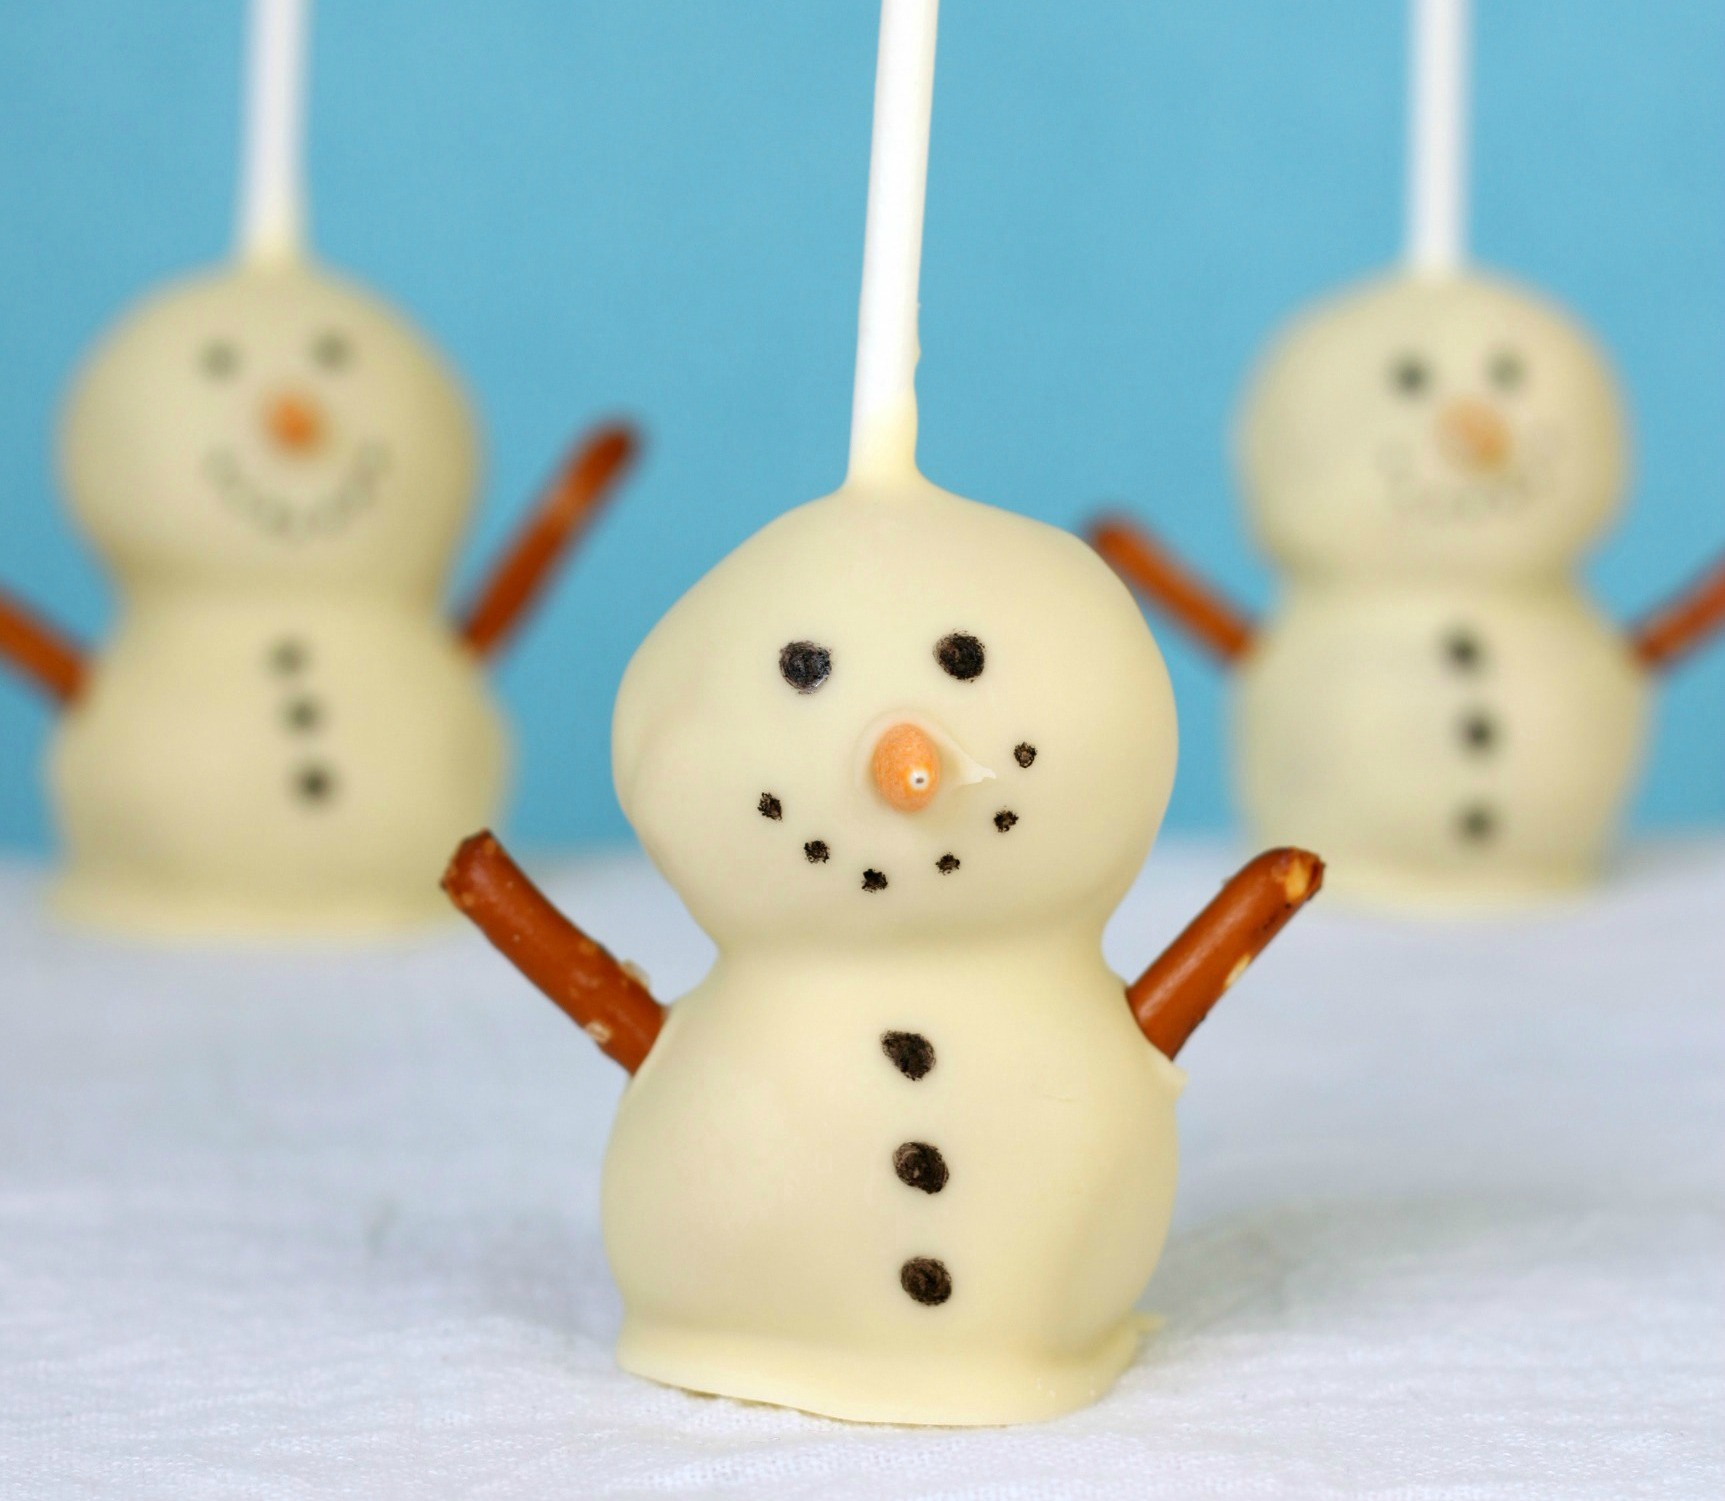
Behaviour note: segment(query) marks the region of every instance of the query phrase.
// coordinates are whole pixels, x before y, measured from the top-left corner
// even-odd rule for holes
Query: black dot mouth
[[[825,866],[833,861],[833,849],[825,838],[806,839],[800,846],[804,860],[811,866]],[[774,793],[762,791],[755,806],[758,814],[772,822],[783,823],[786,816],[783,800]],[[860,889],[866,894],[874,894],[888,890],[891,884],[888,873],[872,865],[861,870]],[[959,872],[963,863],[957,854],[949,850],[933,860],[934,869],[943,877]],[[995,827],[1004,833],[1018,821],[1018,815],[1010,810],[1003,810],[994,816]]]
[[[249,478],[235,452],[226,448],[213,449],[205,459],[204,470],[222,507],[272,538],[296,544],[339,535],[364,512],[376,506],[378,486],[391,464],[388,450],[380,441],[362,442],[332,490],[309,502],[294,501]]]

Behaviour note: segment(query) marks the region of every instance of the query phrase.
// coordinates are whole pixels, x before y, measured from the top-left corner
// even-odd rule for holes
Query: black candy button
[[[1492,808],[1483,804],[1475,804],[1463,808],[1458,815],[1456,823],[1457,834],[1466,842],[1480,844],[1487,842],[1496,834],[1498,826],[1497,816]]]
[[[306,733],[316,730],[322,722],[323,714],[320,704],[307,696],[290,701],[282,713],[287,726],[291,731]]]
[[[308,650],[302,642],[291,638],[284,638],[276,643],[270,650],[268,658],[269,666],[273,671],[285,675],[296,674],[306,667],[309,657]]]
[[[1443,649],[1447,661],[1453,669],[1464,672],[1476,671],[1483,665],[1484,650],[1475,633],[1465,627],[1458,627],[1447,633],[1443,642]]]
[[[1459,734],[1465,748],[1472,753],[1484,753],[1493,749],[1499,737],[1497,722],[1489,713],[1475,710],[1464,715],[1459,723]]]
[[[935,1067],[936,1057],[932,1043],[923,1034],[900,1031],[888,1031],[881,1036],[882,1050],[895,1067],[910,1080],[920,1080]]]
[[[901,1288],[916,1302],[929,1306],[937,1306],[947,1301],[952,1294],[952,1278],[944,1264],[935,1258],[915,1257],[905,1262],[901,1268],[900,1277]]]
[[[304,767],[295,774],[294,787],[297,794],[303,801],[313,804],[325,803],[334,795],[335,781],[333,774],[325,767],[315,764]]]
[[[939,1193],[948,1183],[949,1171],[940,1150],[930,1144],[919,1142],[906,1142],[898,1147],[892,1156],[896,1174],[904,1184],[929,1194]]]

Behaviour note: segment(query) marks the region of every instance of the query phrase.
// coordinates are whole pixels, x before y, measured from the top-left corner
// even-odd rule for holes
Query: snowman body
[[[1100,952],[1101,927],[1137,871],[1167,800],[1175,760],[1172,702],[1161,658],[1128,595],[1095,555],[1065,533],[940,492],[913,473],[860,482],[782,517],[712,570],[656,627],[626,673],[613,728],[617,792],[646,849],[721,949],[711,976],[679,1002],[624,1097],[605,1161],[604,1241],[626,1306],[618,1358],[626,1368],[667,1383],[869,1421],[982,1424],[1042,1418],[1093,1401],[1132,1356],[1140,1329],[1133,1309],[1163,1243],[1174,1187],[1176,1067],[1146,1042]],[[911,812],[884,799],[873,767],[907,725],[938,754],[938,788]]]
[[[175,589],[131,600],[78,705],[66,716],[50,755],[50,777],[70,860],[59,898],[69,914],[112,928],[147,932],[257,930],[340,932],[429,920],[438,915],[436,889],[423,878],[462,831],[491,816],[501,794],[505,757],[503,730],[476,662],[432,611],[414,602],[367,597],[237,598]]]
[[[113,572],[122,601],[119,622],[50,750],[49,779],[69,857],[59,899],[69,915],[137,933],[212,937],[341,934],[441,918],[436,876],[451,841],[495,815],[505,780],[504,730],[477,667],[441,613],[443,581],[476,485],[476,444],[471,416],[455,380],[417,331],[375,297],[321,270],[293,260],[251,263],[174,284],[131,311],[88,362],[73,394],[63,437],[63,470],[75,517]]]
[[[1525,289],[1480,275],[1398,277],[1354,290],[1306,315],[1272,350],[1246,403],[1241,434],[1246,499],[1261,543],[1285,572],[1288,593],[1243,657],[1233,706],[1238,797],[1256,836],[1323,849],[1334,889],[1391,904],[1483,905],[1570,888],[1598,873],[1639,764],[1646,712],[1644,684],[1625,639],[1587,602],[1572,571],[1620,498],[1625,464],[1623,413],[1608,366],[1590,338],[1560,310]]]
[[[618,1354],[625,1369],[669,1383],[873,1421],[948,1424],[1030,1421],[1095,1401],[1132,1357],[1141,1332],[1129,1311],[1147,1283],[1166,1234],[1175,1180],[1174,1102],[1182,1075],[1137,1032],[1117,978],[1080,944],[1046,934],[1015,943],[922,948],[910,955],[763,953],[731,956],[703,986],[683,998],[621,1108],[605,1162],[605,1240],[628,1310]]]
[[[1324,850],[1341,885],[1411,902],[1514,900],[1585,882],[1604,857],[1642,749],[1646,713],[1644,680],[1622,638],[1565,579],[1553,579],[1544,588],[1299,586],[1263,630],[1242,665],[1234,692],[1239,799],[1255,829],[1274,841],[1307,841]]]

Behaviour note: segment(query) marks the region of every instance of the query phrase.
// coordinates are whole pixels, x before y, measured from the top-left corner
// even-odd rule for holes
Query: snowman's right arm
[[[1224,663],[1234,662],[1250,648],[1255,627],[1250,617],[1175,558],[1167,549],[1142,529],[1119,516],[1106,516],[1093,523],[1086,534],[1094,547],[1128,585],[1160,609]]]
[[[665,1009],[612,955],[565,918],[533,884],[488,830],[464,841],[449,864],[442,885],[453,902],[510,962],[586,1032],[602,1050],[632,1074],[645,1060],[665,1019]]]
[[[1308,851],[1290,847],[1266,851],[1244,866],[1148,969],[1128,988],[1127,1001],[1147,1040],[1172,1060],[1218,1001],[1297,912],[1321,889],[1324,867],[1322,859]]]
[[[0,657],[61,705],[68,705],[77,698],[84,684],[86,668],[82,652],[74,643],[9,596],[0,592]]]
[[[1701,577],[1665,605],[1646,616],[1630,630],[1632,649],[1643,666],[1655,670],[1667,669],[1725,628],[1725,557],[1720,558]]]
[[[610,497],[641,446],[637,433],[625,424],[609,424],[591,433],[573,450],[531,514],[490,570],[487,579],[464,614],[458,629],[471,650],[483,658],[495,655],[524,621],[563,565],[570,551]]]

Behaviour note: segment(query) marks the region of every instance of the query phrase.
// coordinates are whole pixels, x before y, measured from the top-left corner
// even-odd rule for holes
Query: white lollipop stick
[[[238,250],[243,257],[255,260],[292,259],[300,253],[304,232],[303,138],[305,53],[309,0],[252,0],[251,10],[244,153],[239,197]]]
[[[882,0],[850,457],[851,475],[870,469],[914,469],[917,417],[914,380],[918,354],[918,293],[939,0]]]
[[[1469,0],[1411,0],[1411,102],[1408,211],[1406,255],[1413,270],[1429,275],[1455,272],[1465,259],[1468,129]]]

